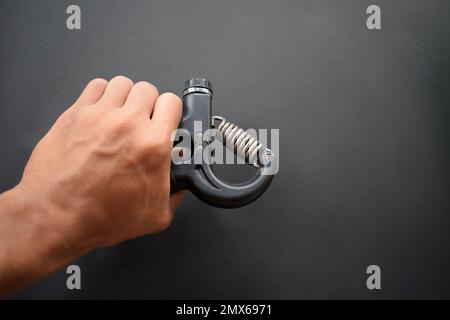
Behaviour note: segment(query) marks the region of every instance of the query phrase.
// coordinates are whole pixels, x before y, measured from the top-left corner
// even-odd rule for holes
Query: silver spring
[[[260,151],[265,147],[254,137],[235,124],[228,121],[224,118],[219,116],[215,116],[211,118],[220,122],[218,129],[220,135],[219,137],[225,145],[239,156],[244,159],[249,163],[257,167],[260,165],[258,156]]]

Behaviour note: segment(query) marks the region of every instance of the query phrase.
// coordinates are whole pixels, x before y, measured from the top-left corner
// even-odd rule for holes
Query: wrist
[[[58,269],[84,253],[88,250],[78,245],[76,241],[69,239],[70,223],[66,217],[58,211],[58,207],[20,184],[14,188],[0,195],[0,234],[1,238],[0,249],[0,294],[3,286],[8,292],[8,282],[12,286],[19,287],[44,276]]]

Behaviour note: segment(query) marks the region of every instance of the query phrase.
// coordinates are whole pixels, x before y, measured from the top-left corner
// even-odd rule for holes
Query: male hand
[[[157,88],[146,82],[133,83],[130,79],[119,75],[108,82],[101,79],[95,79],[88,84],[76,102],[67,111],[63,113],[43,139],[37,145],[25,169],[21,185],[28,195],[48,208],[59,221],[57,225],[69,225],[76,241],[82,241],[93,247],[109,245],[146,234],[163,230],[169,225],[173,217],[175,199],[170,197],[171,134],[177,128],[181,118],[182,106],[180,99],[172,93],[159,94]]]
[[[168,227],[173,218],[176,205],[181,195],[170,196],[171,134],[177,128],[181,118],[182,104],[179,98],[171,93],[160,94],[154,86],[146,82],[133,83],[129,78],[118,76],[109,81],[97,79],[91,81],[74,104],[59,117],[51,129],[37,145],[33,152],[18,186],[0,196],[0,207],[8,208],[8,212],[15,211],[13,217],[0,209],[0,222],[4,222],[0,230],[0,259],[7,259],[0,263],[0,293],[2,271],[5,272],[8,259],[21,262],[15,268],[21,269],[26,261],[22,256],[33,248],[33,242],[40,240],[41,244],[31,255],[39,255],[36,267],[51,271],[61,263],[95,248],[110,245],[146,234],[160,231]],[[42,266],[43,259],[61,261],[50,266]],[[49,248],[41,248],[44,244]]]

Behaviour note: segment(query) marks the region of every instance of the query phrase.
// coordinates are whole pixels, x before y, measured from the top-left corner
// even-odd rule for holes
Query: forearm
[[[61,215],[51,211],[56,210],[37,199],[33,199],[31,194],[27,194],[21,187],[17,187],[0,195],[0,298],[11,292],[47,275],[63,266],[84,253],[85,250],[75,245],[64,236],[70,224],[66,221],[61,221]]]

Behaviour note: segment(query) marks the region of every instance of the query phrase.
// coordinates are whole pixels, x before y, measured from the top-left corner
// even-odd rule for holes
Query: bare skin
[[[0,195],[0,298],[66,265],[71,261],[93,249],[111,245],[147,234],[162,231],[170,225],[176,208],[181,199],[181,194],[170,195],[171,133],[178,127],[182,110],[181,100],[172,93],[159,94],[154,86],[146,82],[134,83],[126,77],[118,76],[108,81],[101,79],[92,80],[86,87],[76,102],[60,116],[49,131],[36,146],[27,164],[20,182],[16,187]]]

